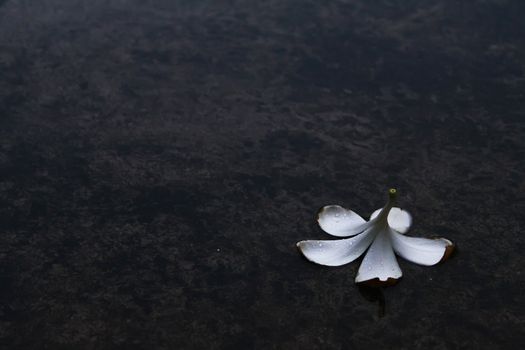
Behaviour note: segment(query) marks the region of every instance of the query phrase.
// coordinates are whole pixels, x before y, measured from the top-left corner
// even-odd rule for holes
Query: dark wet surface
[[[525,6],[523,1],[256,1],[156,1],[0,0],[0,331],[2,349],[388,349],[508,349],[525,343],[524,266]],[[387,187],[399,188],[401,205],[414,215],[413,236],[445,236],[459,245],[453,258],[436,267],[421,267],[399,259],[405,276],[397,286],[379,290],[359,288],[353,283],[359,262],[336,268],[317,267],[300,256],[294,242],[308,238],[328,238],[315,224],[316,209],[327,204],[341,204],[365,216],[384,204]]]

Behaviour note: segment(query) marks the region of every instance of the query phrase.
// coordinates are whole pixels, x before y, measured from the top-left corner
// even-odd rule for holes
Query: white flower
[[[394,206],[397,195],[396,189],[389,189],[389,201],[384,207],[373,212],[368,222],[354,212],[337,205],[326,206],[319,211],[318,218],[318,223],[324,231],[334,236],[343,237],[354,237],[337,240],[307,240],[298,242],[297,246],[307,259],[318,264],[330,266],[338,266],[352,262],[364,253],[368,249],[359,269],[355,281],[357,283],[365,283],[369,285],[388,285],[395,284],[402,276],[402,272],[397,262],[394,252],[405,259],[417,264],[431,266],[449,257],[454,248],[453,243],[445,238],[430,239],[405,236],[412,223],[412,219],[409,213]]]

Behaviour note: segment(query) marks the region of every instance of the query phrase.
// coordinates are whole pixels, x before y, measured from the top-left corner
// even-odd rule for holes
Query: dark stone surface
[[[1,348],[14,349],[509,349],[525,343],[524,299],[525,85],[525,2],[500,0],[358,1],[271,0],[267,1],[5,0],[0,2],[0,332]],[[423,267],[399,260],[405,276],[397,286],[378,290],[359,289],[354,283],[358,262],[338,268],[324,268],[305,261],[294,248],[296,240],[325,237],[313,219],[319,206],[339,203],[366,216],[383,204],[389,186],[400,188],[402,205],[414,215],[413,236],[446,236],[460,247],[455,257],[436,267]]]

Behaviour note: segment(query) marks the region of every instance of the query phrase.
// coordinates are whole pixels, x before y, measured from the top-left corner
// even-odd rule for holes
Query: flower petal
[[[400,233],[406,233],[411,226],[412,222],[412,217],[408,212],[397,207],[393,207],[390,211],[388,217],[388,223],[392,228]],[[379,214],[382,209],[382,207],[373,212],[370,217],[370,220],[373,220]]]
[[[354,237],[337,240],[311,240],[301,241],[297,243],[297,246],[306,258],[311,261],[318,264],[330,266],[340,266],[351,262],[359,257],[368,247],[373,240],[375,236],[376,231],[372,227],[361,234]]]
[[[452,242],[447,239],[443,238],[432,239],[406,236],[400,234],[392,230],[391,233],[391,238],[393,247],[396,253],[405,259],[414,263],[428,266],[433,265],[447,258],[452,253],[454,246]]]
[[[322,207],[318,213],[318,222],[321,228],[326,232],[334,236],[343,237],[353,236],[364,231],[368,226],[366,220],[351,210],[346,209],[338,205],[329,205],[329,206]]]
[[[378,286],[395,284],[398,279],[402,277],[402,272],[397,262],[388,233],[391,229],[386,229],[378,233],[376,237],[365,256],[358,271],[355,281],[357,283],[363,283]]]

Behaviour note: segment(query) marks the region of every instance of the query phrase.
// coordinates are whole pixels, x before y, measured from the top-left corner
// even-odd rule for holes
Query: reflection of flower
[[[409,213],[393,206],[397,196],[396,189],[390,189],[388,201],[384,208],[376,210],[371,216],[368,222],[354,212],[336,205],[325,206],[318,214],[318,223],[325,232],[338,237],[354,237],[337,240],[309,240],[297,242],[297,246],[307,259],[318,264],[330,266],[338,266],[352,262],[368,249],[359,269],[355,281],[357,283],[365,283],[371,285],[394,285],[403,274],[397,262],[394,252],[407,260],[422,265],[431,266],[449,257],[454,247],[452,242],[444,238],[433,239],[410,237],[404,235],[410,227],[412,220]]]

